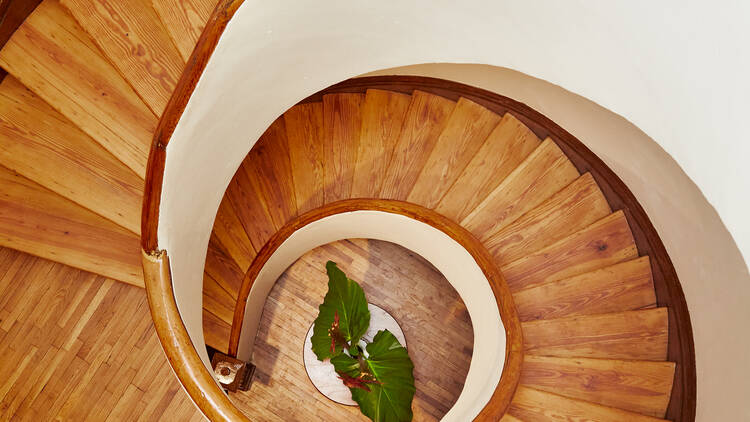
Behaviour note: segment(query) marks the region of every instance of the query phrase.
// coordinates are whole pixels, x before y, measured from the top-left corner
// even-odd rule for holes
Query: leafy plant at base
[[[362,413],[375,422],[394,422],[411,421],[413,417],[411,405],[415,392],[413,372],[413,365],[407,351],[389,330],[380,330],[369,344],[363,349],[358,345],[360,340],[369,327],[370,316],[364,292],[358,284],[350,279],[332,262],[328,260],[326,267],[329,278],[329,290],[319,308],[320,312],[314,324],[311,348],[321,362],[329,357],[341,381],[351,390],[353,400],[358,403]]]

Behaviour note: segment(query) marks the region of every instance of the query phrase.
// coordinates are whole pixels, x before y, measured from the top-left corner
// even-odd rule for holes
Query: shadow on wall
[[[750,275],[738,247],[716,212],[698,188],[677,163],[652,139],[624,118],[586,99],[545,81],[508,69],[484,65],[458,64],[423,64],[376,71],[362,76],[399,75],[428,76],[456,81],[501,94],[524,103],[545,115],[579,139],[596,154],[627,184],[647,213],[664,243],[679,276],[690,312],[694,334],[698,383],[697,420],[750,420],[750,408],[739,406],[750,393],[750,365],[736,365],[745,361],[750,347],[750,336],[731,333],[747,333],[746,323],[750,320]]]

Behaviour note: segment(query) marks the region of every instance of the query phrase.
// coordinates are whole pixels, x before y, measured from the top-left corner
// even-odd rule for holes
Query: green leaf
[[[415,392],[413,372],[414,367],[405,348],[401,346],[395,336],[387,330],[382,330],[377,333],[372,342],[366,348],[369,357],[364,360],[369,375],[373,376],[376,382],[369,382],[365,384],[368,389],[358,388],[350,388],[353,400],[358,403],[363,414],[367,416],[374,422],[394,422],[411,421],[413,417],[411,405]],[[358,361],[346,355],[341,355],[331,360],[338,373],[346,373],[348,376],[368,380],[368,376],[362,376],[360,365]]]
[[[370,318],[370,314],[364,292],[359,284],[347,278],[345,274],[332,261],[328,261],[326,267],[329,279],[328,290],[323,302],[319,308],[319,314],[314,323],[313,335],[311,339],[313,351],[320,361],[339,355],[343,349],[343,342],[355,345],[368,329]],[[334,324],[337,316],[338,316],[338,324]],[[335,346],[333,351],[331,345]]]

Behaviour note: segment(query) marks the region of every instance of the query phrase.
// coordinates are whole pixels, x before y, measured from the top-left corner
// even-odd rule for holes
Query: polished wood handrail
[[[229,21],[244,0],[221,0],[214,9],[195,47],[160,119],[152,140],[152,144],[147,164],[141,222],[141,242],[143,250],[150,252],[158,251],[158,222],[166,155],[166,148],[192,94],[215,48]]]
[[[145,281],[149,305],[155,328],[170,365],[188,394],[204,415],[212,421],[250,421],[247,417],[234,406],[218,385],[195,350],[180,315],[173,293],[169,262],[166,252],[148,253],[144,251],[142,257]]]
[[[402,215],[427,224],[443,232],[461,245],[475,260],[489,282],[495,297],[506,332],[506,356],[501,378],[491,398],[478,416],[477,420],[497,421],[505,414],[519,382],[523,357],[523,339],[520,321],[510,291],[502,274],[489,253],[479,240],[463,227],[433,210],[408,202],[380,199],[349,199],[331,203],[305,213],[285,224],[268,240],[258,253],[243,279],[234,315],[230,340],[229,353],[236,356],[247,301],[253,284],[261,270],[274,253],[293,233],[311,223],[333,215],[356,211],[377,211]]]

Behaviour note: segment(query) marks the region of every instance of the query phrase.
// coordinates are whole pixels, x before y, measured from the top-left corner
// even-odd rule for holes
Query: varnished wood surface
[[[138,258],[138,236],[106,219],[10,170],[0,166],[0,246],[9,247],[109,277],[131,284],[143,286],[143,277]]]
[[[358,94],[334,94],[323,97],[323,124],[324,134],[323,138],[324,198],[326,203],[330,203],[350,197],[354,178],[354,172],[356,164],[362,117],[361,105],[364,101],[364,95]]]
[[[294,107],[284,114],[290,161],[292,172],[296,203],[299,214],[324,205],[324,174],[325,170],[323,166],[324,159],[323,140],[323,103],[312,103]]]
[[[0,84],[0,163],[51,190],[102,216],[134,233],[138,233],[140,226],[140,206],[144,181],[71,122],[26,88],[12,76],[8,76]]]
[[[89,36],[56,0],[44,0],[18,29],[0,52],[0,65],[59,112],[65,116],[140,176],[144,176],[150,141],[158,120],[118,72],[99,51]]]
[[[149,421],[166,420],[199,421],[203,418],[173,376],[155,333],[144,290],[86,272],[5,248],[0,248],[0,352],[3,357],[0,361],[0,420],[27,421],[60,420],[89,421]]]
[[[157,117],[161,115],[183,70],[184,62],[149,0],[59,0],[63,4],[113,65],[124,77],[143,101]]]
[[[257,367],[250,391],[230,394],[230,398],[251,420],[274,421],[313,421],[368,420],[355,408],[334,403],[318,392],[309,380],[304,369],[302,350],[304,340],[327,290],[326,260],[334,260],[348,276],[361,284],[369,302],[384,308],[397,320],[406,337],[410,356],[415,365],[414,373],[417,392],[412,405],[415,421],[438,421],[450,408],[461,392],[472,355],[473,331],[465,305],[446,279],[429,263],[414,253],[395,244],[374,240],[352,239],[332,243],[309,251],[287,269],[274,286],[267,298],[254,350],[253,361]]]
[[[179,51],[184,61],[187,61],[196,45],[203,30],[218,0],[153,0],[152,4],[164,27]]]

